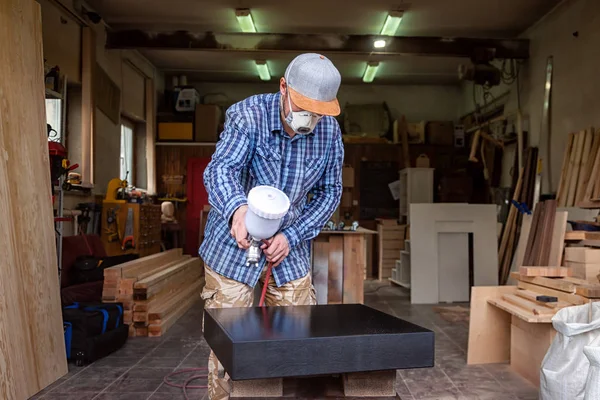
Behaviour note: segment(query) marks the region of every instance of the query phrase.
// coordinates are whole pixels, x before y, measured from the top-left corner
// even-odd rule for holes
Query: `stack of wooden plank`
[[[378,248],[379,254],[378,266],[379,271],[378,276],[379,280],[386,280],[392,276],[392,269],[396,267],[396,262],[400,257],[400,252],[404,249],[407,229],[407,225],[398,224],[398,221],[394,219],[378,219],[378,228],[378,240],[379,244]]]
[[[581,279],[572,277],[554,278],[538,276],[534,277],[524,276],[517,272],[513,272],[511,275],[517,282],[518,289],[528,290],[537,293],[537,295],[543,295],[552,296],[570,305],[580,305],[600,300],[600,284],[596,281],[595,283]]]
[[[580,247],[567,247],[565,250],[565,265],[571,269],[573,277],[578,278],[593,283],[598,283],[598,276],[600,273],[600,249],[596,248]]]
[[[105,269],[104,276],[103,302],[123,302],[124,312],[124,323],[130,324],[130,336],[160,336],[182,316],[199,298],[203,283],[201,263],[199,259],[182,254],[182,249],[173,249],[168,251],[137,259],[133,261]]]
[[[567,145],[564,155],[560,180],[557,195],[558,206],[563,207],[600,208],[600,131],[596,131],[593,127],[579,132],[569,134]]]

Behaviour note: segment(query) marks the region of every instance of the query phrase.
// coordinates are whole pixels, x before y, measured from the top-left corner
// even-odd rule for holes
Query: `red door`
[[[189,158],[187,168],[187,193],[188,201],[186,209],[186,232],[184,253],[194,256],[198,256],[199,240],[200,218],[204,206],[208,204],[208,195],[203,182],[203,174],[205,169],[210,161],[210,157],[205,158]]]

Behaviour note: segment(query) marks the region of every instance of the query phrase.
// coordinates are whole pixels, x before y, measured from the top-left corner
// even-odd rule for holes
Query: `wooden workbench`
[[[540,369],[542,361],[556,333],[551,322],[551,317],[539,315],[534,317],[526,314],[519,308],[501,300],[503,295],[513,294],[518,290],[516,286],[502,286],[486,287],[472,287],[468,353],[467,358],[467,365],[510,362],[512,369],[537,387],[540,385]]]
[[[366,237],[377,232],[359,227],[356,231],[323,231],[313,240],[312,253],[312,265],[313,281],[317,294],[317,300],[319,304],[363,303],[364,297],[364,280],[366,276],[367,255],[366,244]]]

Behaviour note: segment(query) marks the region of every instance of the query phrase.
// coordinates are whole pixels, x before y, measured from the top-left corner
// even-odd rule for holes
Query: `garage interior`
[[[600,399],[600,218],[600,117],[595,54],[600,44],[600,3],[590,0],[454,0],[306,2],[179,0],[3,0],[0,6],[0,200],[6,218],[0,229],[5,256],[0,263],[0,370],[2,399],[86,400],[209,399],[206,368],[211,351],[232,357],[222,365],[231,378],[230,398],[348,399]],[[247,325],[232,325],[226,314],[206,313],[201,293],[206,283],[205,264],[198,254],[211,208],[203,175],[218,147],[229,107],[256,94],[276,93],[289,62],[302,53],[320,53],[332,62],[341,73],[339,125],[343,142],[342,194],[337,209],[310,244],[310,271],[318,305],[294,317],[260,305],[261,285],[255,286],[254,312],[238,314]],[[309,362],[274,360],[257,349],[279,349],[296,340],[306,340]],[[319,355],[305,334],[329,340]],[[240,339],[242,326],[248,336],[256,328],[261,339]],[[327,313],[345,309],[335,324]]]

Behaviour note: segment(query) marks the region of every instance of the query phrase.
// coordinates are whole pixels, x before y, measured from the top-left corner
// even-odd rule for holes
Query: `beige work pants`
[[[206,266],[205,271],[205,286],[202,292],[202,297],[205,301],[205,308],[252,307],[254,299],[254,289],[247,285],[225,277]],[[316,305],[316,299],[315,290],[312,284],[310,271],[305,277],[287,283],[278,288],[272,276],[270,277],[265,298],[265,306]],[[227,374],[223,372],[223,368],[214,354],[211,350],[208,363],[208,399],[213,400],[228,400],[231,389],[231,383]],[[259,279],[261,286],[265,284],[266,268]]]

